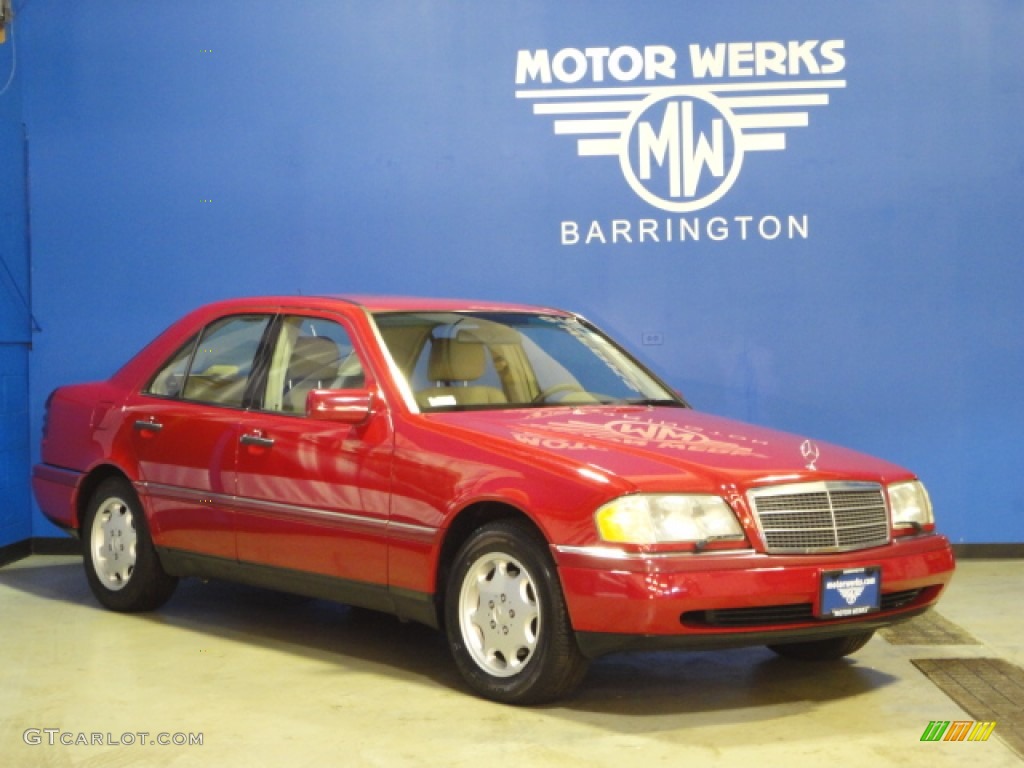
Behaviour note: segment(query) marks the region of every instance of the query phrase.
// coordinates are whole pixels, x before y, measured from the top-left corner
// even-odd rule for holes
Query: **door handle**
[[[146,420],[139,419],[134,422],[134,428],[138,431],[142,432],[159,433],[163,428],[163,424],[155,420],[155,417],[151,417]]]
[[[262,435],[262,433],[257,432],[242,435],[240,441],[242,445],[259,447],[264,448],[269,448],[273,446],[275,441]]]

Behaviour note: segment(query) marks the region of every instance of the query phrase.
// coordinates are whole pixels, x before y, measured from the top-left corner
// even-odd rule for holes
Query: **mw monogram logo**
[[[859,597],[863,594],[865,587],[862,585],[856,585],[854,586],[840,587],[838,591],[848,605],[854,605]]]

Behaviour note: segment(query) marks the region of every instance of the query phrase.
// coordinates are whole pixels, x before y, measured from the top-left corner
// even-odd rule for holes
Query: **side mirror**
[[[330,421],[354,425],[358,425],[367,421],[373,411],[375,398],[370,390],[328,390],[314,389],[307,394],[306,413],[309,418],[325,421]]]

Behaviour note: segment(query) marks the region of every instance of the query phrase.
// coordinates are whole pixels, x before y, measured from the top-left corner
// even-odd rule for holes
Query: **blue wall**
[[[0,547],[31,537],[31,522],[28,514],[30,501],[28,476],[30,450],[28,424],[28,349],[18,344],[2,341],[0,345],[0,500]]]
[[[29,455],[28,358],[31,339],[29,266],[28,262],[25,145],[20,82],[17,76],[16,39],[11,34],[0,48],[0,547],[29,538],[31,534],[29,475]]]
[[[957,542],[1024,542],[1024,257],[1024,91],[1024,5],[1010,0],[731,3],[427,2],[115,0],[99,3],[34,0],[20,14],[24,116],[29,128],[34,312],[40,324],[30,362],[33,435],[48,391],[61,382],[106,376],[146,340],[187,309],[213,298],[271,292],[375,292],[471,296],[556,304],[581,311],[620,337],[702,408],[849,445],[913,467],[931,488],[943,528]],[[660,176],[639,185],[668,202],[646,199],[626,178],[637,162],[579,154],[572,123],[588,114],[553,115],[534,105],[627,99],[654,86],[701,86],[700,96],[674,94],[696,104],[699,125],[747,126],[714,146],[720,148],[765,132],[777,149],[714,156],[738,172],[728,186],[705,172],[686,213],[673,213]],[[565,49],[615,48],[620,72],[650,47],[653,80],[614,81],[609,59],[600,58],[603,80],[575,74]],[[803,108],[720,107],[732,88],[756,81],[767,96],[815,95]],[[689,46],[734,43],[736,76],[695,77]],[[570,83],[516,82],[518,51],[542,51]],[[774,131],[749,127],[759,112],[782,113],[783,127]],[[657,93],[643,118],[656,130],[669,105]],[[671,73],[658,69],[657,53],[677,55]],[[654,226],[660,242],[639,242],[640,228]],[[679,240],[680,217],[701,234]],[[34,512],[34,535],[55,532]],[[754,50],[766,53],[765,76],[758,77]],[[529,92],[565,88],[561,100]]]

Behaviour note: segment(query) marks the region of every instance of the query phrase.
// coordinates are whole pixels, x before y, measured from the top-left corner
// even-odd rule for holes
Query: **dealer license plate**
[[[826,618],[839,618],[856,616],[878,611],[880,606],[881,584],[880,567],[866,567],[862,568],[823,572],[821,578],[821,594],[819,616]]]

